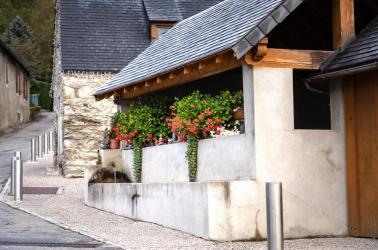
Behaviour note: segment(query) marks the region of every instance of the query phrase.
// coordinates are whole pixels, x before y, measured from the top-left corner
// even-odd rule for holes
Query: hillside
[[[20,16],[30,27],[35,36],[39,50],[39,54],[37,56],[38,64],[40,68],[39,72],[42,72],[38,78],[43,81],[50,82],[51,79],[53,44],[54,29],[55,7],[55,0],[0,0],[0,37],[4,32],[8,25],[16,16]]]

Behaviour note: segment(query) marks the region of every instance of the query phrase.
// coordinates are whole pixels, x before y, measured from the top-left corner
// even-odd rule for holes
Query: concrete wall
[[[25,99],[23,96],[24,81],[24,77],[26,77],[26,73],[20,67],[20,78],[21,94],[19,95],[16,91],[16,62],[14,61],[8,56],[8,83],[6,83],[5,70],[5,60],[6,52],[0,49],[0,132],[8,128],[19,124],[25,122],[29,121],[30,112],[29,107],[29,94],[30,92],[28,88],[28,97]]]
[[[88,186],[89,194],[86,200],[86,204],[100,209],[131,218],[160,224],[170,228],[176,229],[193,234],[202,238],[221,241],[244,240],[255,238],[256,233],[255,214],[251,213],[254,209],[254,199],[255,190],[260,184],[253,181],[236,181],[234,182],[178,183],[171,183],[165,184],[161,183],[139,184],[93,184]]]
[[[197,181],[203,182],[210,181],[235,180],[239,180],[252,179],[254,172],[253,158],[251,153],[253,144],[248,141],[248,137],[244,134],[240,135],[202,140],[199,142],[198,155],[198,164]],[[185,156],[187,145],[186,143],[175,143],[177,144],[161,145],[162,146],[148,147],[143,149],[142,171],[142,183],[151,183],[178,182],[189,181],[188,174],[188,165],[186,161]],[[132,173],[133,155],[132,150],[124,150],[122,153],[123,168],[126,173]]]
[[[256,179],[261,182],[272,181],[283,181],[285,237],[302,237],[326,235],[345,235],[347,231],[347,215],[345,179],[345,162],[343,125],[343,106],[341,85],[333,85],[331,89],[332,130],[294,130],[293,93],[293,77],[291,69],[255,68],[249,72],[253,75],[251,83],[254,92],[255,132],[256,162]],[[265,210],[262,209],[256,219],[259,225],[263,225],[265,221]],[[264,229],[259,230],[264,235]]]
[[[63,144],[63,172],[66,177],[72,177],[83,176],[84,167],[96,165],[97,155],[97,151],[99,148],[102,140],[102,136],[105,129],[110,127],[111,116],[116,112],[117,108],[111,99],[107,99],[97,103],[92,95],[96,89],[110,80],[115,75],[106,73],[74,72],[67,72],[63,74],[62,82],[63,96]]]

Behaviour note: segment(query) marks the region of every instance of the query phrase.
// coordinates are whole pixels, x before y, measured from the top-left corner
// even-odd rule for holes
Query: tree
[[[24,22],[20,16],[16,16],[16,17],[8,26],[1,39],[13,52],[28,68],[35,77],[40,75],[41,73],[39,70],[39,61],[36,59],[39,54],[39,50],[37,42],[35,37],[28,24]]]
[[[0,0],[0,39],[9,24],[18,14],[29,26],[36,38],[36,42],[40,53],[37,55],[38,67],[38,75],[36,76],[40,81],[51,82],[52,64],[53,43],[54,35],[55,5],[55,0]]]

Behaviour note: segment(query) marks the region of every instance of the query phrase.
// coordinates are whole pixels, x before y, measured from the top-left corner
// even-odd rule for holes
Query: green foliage
[[[189,177],[190,181],[196,181],[197,169],[198,139],[207,138],[211,133],[220,134],[220,128],[232,123],[233,106],[240,106],[243,101],[242,91],[233,93],[226,91],[220,93],[219,95],[213,96],[196,91],[191,94],[181,99],[176,99],[175,103],[170,107],[172,112],[167,108],[168,103],[166,99],[160,99],[148,98],[140,99],[131,105],[128,111],[115,113],[112,118],[112,131],[114,131],[117,139],[121,141],[125,139],[128,145],[132,144],[133,148],[134,160],[133,164],[135,179],[137,182],[141,182],[142,164],[142,147],[146,145],[154,145],[162,143],[158,138],[164,138],[164,142],[174,134],[178,136],[180,140],[188,142],[186,154],[189,170]]]
[[[143,150],[143,146],[141,142],[137,140],[134,140],[133,145],[133,162],[134,178],[135,182],[140,183],[142,180],[142,162]]]
[[[228,126],[232,123],[233,106],[243,101],[241,92],[232,93],[229,91],[224,91],[215,96],[200,93],[199,91],[194,91],[193,93],[181,99],[176,99],[175,103],[172,106],[172,118],[169,122],[173,132],[179,137],[181,141],[184,141],[194,137],[200,139],[207,138],[212,133],[219,134],[220,132],[219,127]]]
[[[35,77],[39,80],[49,82],[51,81],[52,61],[54,30],[55,8],[55,0],[0,0],[0,36],[5,32],[10,22],[19,16],[28,24],[36,39],[36,43],[38,50],[36,54],[36,61],[37,68]]]
[[[119,125],[118,130],[116,127],[116,132],[118,140],[127,140],[129,144],[134,139],[142,143],[157,143],[160,137],[166,140],[166,138],[170,136],[170,129],[164,121],[164,119],[167,115],[166,109],[164,105],[160,103],[156,103],[153,105],[147,105],[139,102],[139,103],[134,104],[134,106],[127,111],[119,114]]]
[[[39,94],[39,105],[42,107],[40,108],[52,110],[52,104],[53,106],[52,98],[50,94],[50,91],[51,87],[49,83],[44,82],[35,80],[36,79],[32,79],[31,82],[30,94]]]
[[[188,163],[189,180],[192,182],[195,182],[197,177],[198,153],[198,139],[193,137],[194,138],[190,138],[187,142],[186,159]]]

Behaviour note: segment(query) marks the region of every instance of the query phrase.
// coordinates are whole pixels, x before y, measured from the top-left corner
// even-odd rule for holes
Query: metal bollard
[[[282,183],[278,182],[271,182],[266,184],[266,198],[267,220],[267,225],[268,247],[269,250],[283,250],[284,246],[283,243],[283,221],[282,198]]]
[[[11,159],[11,177],[10,190],[10,194],[13,195],[14,195],[15,185],[15,162],[17,158],[15,157],[17,156],[13,156]]]
[[[14,191],[14,200],[17,201],[22,201],[22,190],[23,182],[22,184],[23,178],[23,169],[22,162],[21,158],[17,157],[16,156],[15,163],[15,172]]]
[[[41,158],[43,157],[43,153],[42,148],[43,144],[42,146],[42,137],[40,134],[38,137],[38,157]]]
[[[49,138],[48,133],[45,133],[44,136],[44,153],[46,156],[49,152],[48,147],[49,147],[48,143],[49,144],[48,142]]]
[[[31,138],[31,162],[36,162],[36,142],[35,138]]]
[[[53,151],[53,135],[54,135],[52,130],[51,132],[50,130],[49,135],[49,151]]]

